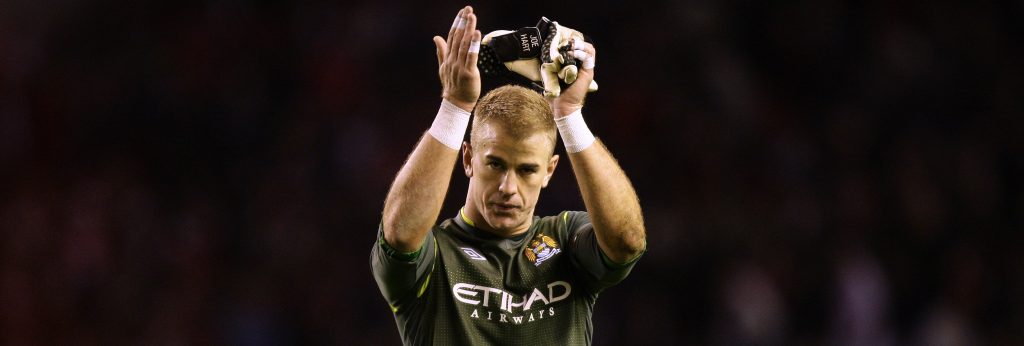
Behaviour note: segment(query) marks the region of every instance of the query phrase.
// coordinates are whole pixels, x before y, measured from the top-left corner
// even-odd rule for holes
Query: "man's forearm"
[[[584,150],[569,155],[586,207],[591,219],[599,245],[612,262],[624,263],[635,258],[643,251],[645,244],[645,228],[637,195],[629,179],[606,147],[598,140]]]
[[[441,105],[430,129],[423,136],[410,156],[399,172],[386,199],[382,226],[385,240],[391,247],[404,252],[412,252],[418,249],[437,218],[448,188],[452,172],[470,117],[470,111],[456,106],[448,101],[442,101]]]
[[[386,198],[383,216],[383,228],[385,240],[388,244],[397,250],[405,252],[412,252],[417,250],[437,219],[448,189],[454,165],[458,156],[458,151],[446,146],[429,134],[425,134],[420,140],[399,172]]]

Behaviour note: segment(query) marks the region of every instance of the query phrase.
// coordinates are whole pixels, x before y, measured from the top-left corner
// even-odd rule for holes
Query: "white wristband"
[[[577,153],[588,148],[595,142],[595,138],[587,126],[583,118],[581,110],[578,110],[565,117],[555,119],[555,122],[564,144],[568,153]]]
[[[470,118],[471,113],[454,105],[446,100],[442,100],[437,116],[435,118],[429,131],[430,135],[446,146],[455,150],[460,150]]]

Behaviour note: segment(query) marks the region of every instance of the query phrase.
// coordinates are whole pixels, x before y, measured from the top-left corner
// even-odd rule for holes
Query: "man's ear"
[[[549,181],[553,175],[559,161],[559,155],[555,154],[557,155],[552,155],[551,159],[550,159],[546,174],[543,180],[542,187],[547,188]]]
[[[468,141],[463,143],[462,147],[463,151],[463,164],[465,175],[470,178],[471,178],[473,174],[472,163],[472,158],[473,154],[471,145]]]

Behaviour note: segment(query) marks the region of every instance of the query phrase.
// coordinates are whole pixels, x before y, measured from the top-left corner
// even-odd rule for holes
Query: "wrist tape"
[[[438,113],[433,122],[431,127],[428,132],[433,137],[446,146],[455,150],[459,150],[463,141],[470,118],[471,113],[462,109],[446,100],[442,100]]]
[[[586,149],[592,145],[596,140],[586,124],[583,118],[581,110],[578,110],[565,117],[555,119],[555,122],[564,144],[568,153],[577,153]]]

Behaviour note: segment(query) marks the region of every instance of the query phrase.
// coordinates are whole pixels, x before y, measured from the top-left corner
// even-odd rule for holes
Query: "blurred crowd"
[[[1024,343],[1024,74],[1024,3],[1005,1],[802,1],[768,2],[685,0],[643,4],[632,2],[525,2],[474,4],[482,32],[532,25],[542,14],[595,38],[600,90],[591,95],[584,113],[590,126],[615,154],[638,190],[648,225],[648,251],[627,281],[602,293],[595,311],[595,344],[796,345],[963,345]],[[246,1],[6,0],[0,8],[0,344],[399,344],[395,323],[370,274],[368,258],[389,183],[436,113],[440,92],[431,36],[444,34],[461,3],[393,1]],[[564,165],[540,199],[539,214],[583,209],[570,167]],[[466,179],[456,171],[442,218],[454,216],[465,195]]]

